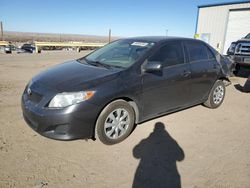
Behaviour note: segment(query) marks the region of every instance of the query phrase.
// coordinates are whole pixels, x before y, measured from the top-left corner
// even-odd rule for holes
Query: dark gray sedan
[[[222,103],[225,96],[225,88],[224,81],[228,81],[229,73],[222,68],[220,55],[211,47],[202,41],[192,39],[159,37],[138,37],[118,40],[103,47],[80,59],[61,64],[39,74],[30,81],[24,91],[22,98],[22,108],[24,118],[29,126],[37,132],[46,137],[61,140],[67,140],[89,138],[99,138],[104,144],[115,144],[125,139],[132,131],[135,125],[150,119],[199,104],[203,104],[210,108],[218,108]]]

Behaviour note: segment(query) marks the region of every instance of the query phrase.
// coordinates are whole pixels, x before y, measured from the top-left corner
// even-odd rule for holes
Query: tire
[[[135,123],[135,113],[133,108],[130,104],[123,100],[116,100],[107,105],[100,114],[97,120],[96,125],[96,133],[101,142],[107,145],[111,145],[116,144],[122,141],[128,137],[132,131],[134,127]]]
[[[218,108],[223,102],[225,95],[226,91],[225,89],[225,85],[222,80],[217,80],[212,88],[210,92],[207,100],[204,104],[206,107],[213,109]]]
[[[240,70],[240,65],[238,64],[236,64],[233,72],[234,75],[237,76]]]

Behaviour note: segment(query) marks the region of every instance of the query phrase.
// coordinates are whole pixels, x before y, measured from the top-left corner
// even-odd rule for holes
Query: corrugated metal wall
[[[199,13],[198,18],[197,29],[196,33],[200,35],[205,33],[205,36],[209,36],[208,39],[210,45],[211,45],[220,52],[222,53],[224,48],[225,38],[228,20],[229,12],[230,9],[235,9],[250,8],[250,3],[244,3],[240,4],[224,5],[219,6],[203,7],[199,8]]]
[[[244,9],[241,11],[238,10],[234,11],[230,11],[227,27],[226,38],[224,46],[224,54],[226,54],[227,50],[233,41],[236,41],[250,33],[250,9],[244,10]]]

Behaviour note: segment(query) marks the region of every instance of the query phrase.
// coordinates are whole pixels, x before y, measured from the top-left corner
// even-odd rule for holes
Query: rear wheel
[[[206,107],[212,108],[215,108],[219,107],[222,103],[224,99],[225,95],[225,85],[222,80],[217,80],[214,85],[210,92],[209,96],[207,100],[204,104]]]
[[[129,136],[129,135],[133,129],[135,121],[135,114],[132,106],[125,101],[123,100],[116,100],[105,107],[99,116],[96,125],[96,132],[99,139],[105,144],[110,145],[118,143],[122,141]]]

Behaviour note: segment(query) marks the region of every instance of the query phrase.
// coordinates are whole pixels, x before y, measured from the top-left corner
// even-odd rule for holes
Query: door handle
[[[181,75],[184,77],[188,77],[191,73],[190,71],[184,71]]]

